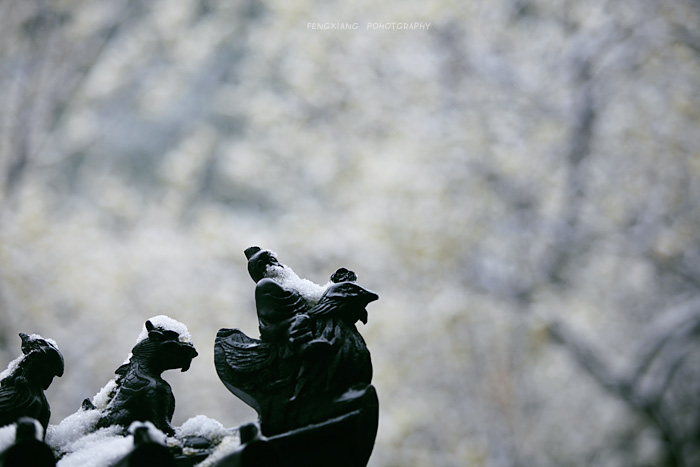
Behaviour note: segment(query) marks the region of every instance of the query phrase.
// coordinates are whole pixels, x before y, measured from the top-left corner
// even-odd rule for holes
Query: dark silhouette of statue
[[[171,422],[175,407],[175,400],[171,387],[160,375],[165,371],[171,369],[180,369],[184,372],[189,369],[192,359],[198,355],[192,343],[180,341],[180,335],[175,331],[157,327],[150,320],[145,322],[147,337],[136,344],[128,361],[117,369],[116,387],[98,423],[97,428],[121,424],[126,430],[133,421],[150,421],[157,428],[169,435],[173,435],[174,431]],[[84,409],[94,408],[88,399],[83,404]]]
[[[114,467],[175,467],[176,463],[175,459],[170,451],[167,447],[152,439],[146,426],[140,426],[135,429],[133,434],[134,442],[134,447],[132,451],[117,463]]]
[[[218,374],[228,389],[258,412],[262,436],[271,450],[278,450],[284,465],[335,465],[364,466],[369,459],[376,434],[378,418],[378,400],[372,382],[372,364],[366,344],[356,327],[357,321],[367,322],[366,306],[379,296],[355,283],[357,276],[343,267],[332,275],[330,283],[324,288],[300,278],[288,267],[280,263],[271,251],[252,246],[245,251],[251,278],[256,282],[255,295],[260,333],[260,340],[251,338],[238,329],[220,329],[215,344],[215,361]],[[260,447],[260,439],[256,439],[256,446]]]
[[[14,444],[7,448],[0,456],[0,467],[52,467],[56,465],[56,461],[53,452],[49,446],[42,441],[44,431],[36,419],[28,417],[21,417],[17,421],[15,440]]]
[[[44,390],[48,389],[55,376],[62,376],[64,371],[64,363],[62,355],[53,341],[39,336],[19,333],[22,343],[21,348],[23,355],[11,363],[0,380],[0,426],[12,424],[22,417],[29,417],[38,420],[43,427],[45,432],[49,422],[51,412],[48,402],[44,394]]]

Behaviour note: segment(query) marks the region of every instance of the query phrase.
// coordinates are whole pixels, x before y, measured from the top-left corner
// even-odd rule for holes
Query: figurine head
[[[180,334],[173,330],[157,327],[149,320],[145,324],[147,334],[146,338],[138,342],[132,350],[133,355],[132,359],[138,359],[142,361],[147,365],[157,371],[161,372],[170,369],[181,369],[183,372],[188,370],[192,361],[198,354],[192,343],[182,340]]]
[[[328,287],[324,297],[328,299],[353,306],[364,307],[373,301],[378,300],[379,296],[375,293],[353,282],[347,281],[334,284]]]
[[[268,266],[281,265],[273,252],[269,250],[263,250],[259,247],[253,246],[245,250],[245,254],[248,260],[248,270],[251,277],[256,283],[266,276]]]
[[[367,322],[367,315],[366,306],[380,297],[377,294],[351,281],[342,281],[344,282],[334,283],[328,287],[317,308],[319,313],[326,313],[332,309],[334,314],[348,321],[353,323],[359,320],[366,324]]]
[[[19,334],[22,341],[21,348],[25,358],[19,363],[19,369],[22,375],[28,381],[38,385],[44,389],[48,389],[55,376],[61,377],[64,372],[64,361],[61,353],[54,342],[49,339],[45,339],[37,335],[28,335],[24,333]]]

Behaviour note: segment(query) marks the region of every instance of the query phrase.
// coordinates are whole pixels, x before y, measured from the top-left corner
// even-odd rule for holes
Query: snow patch
[[[115,427],[103,428],[95,432],[85,436],[73,445],[74,451],[62,458],[57,464],[58,467],[103,467],[112,465],[130,452],[133,448],[133,436],[124,437],[120,435],[122,427],[116,426]]]
[[[187,328],[184,324],[165,315],[158,315],[148,320],[155,327],[164,330],[175,331],[179,336],[179,341],[191,343],[191,336]],[[144,340],[148,337],[148,332],[144,323],[144,325],[137,339],[136,344],[137,344]]]
[[[140,426],[146,426],[151,439],[155,442],[165,445],[167,436],[150,422],[135,422],[130,425],[129,430],[130,435],[124,436],[122,427],[118,425],[102,428],[93,431],[102,412],[95,409],[86,411],[81,409],[65,419],[57,426],[50,425],[47,434],[46,442],[53,449],[63,455],[57,465],[61,467],[103,467],[112,465],[132,451],[134,444],[133,432]]]
[[[101,415],[102,411],[97,409],[87,410],[80,409],[76,412],[63,419],[58,425],[49,425],[46,436],[46,443],[59,452],[72,452],[78,449],[82,440],[88,437],[94,430]],[[109,428],[101,429],[102,433]],[[116,428],[121,429],[121,427]]]
[[[92,403],[97,409],[104,410],[112,399],[112,396],[117,386],[116,380],[112,379],[92,398]]]
[[[305,278],[301,278],[288,266],[279,264],[267,265],[266,270],[266,277],[273,280],[285,288],[296,291],[312,306],[316,305],[330,283],[323,286],[317,284]]]
[[[216,444],[229,434],[229,431],[219,422],[204,415],[198,415],[189,419],[180,427],[176,429],[176,435],[181,438],[190,437],[203,437]]]
[[[1,381],[13,374],[19,366],[22,361],[26,358],[26,355],[22,355],[9,363],[7,368],[0,374],[0,381]]]
[[[0,428],[0,453],[6,449],[11,446],[14,442],[16,437],[16,424],[12,424]]]

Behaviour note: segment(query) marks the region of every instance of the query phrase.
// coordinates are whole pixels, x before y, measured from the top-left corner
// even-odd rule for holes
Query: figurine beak
[[[198,356],[198,354],[194,347],[194,346],[189,345],[191,346],[190,351],[190,357],[183,366],[181,370],[181,372],[185,372],[186,371],[190,368],[192,360],[193,359]]]
[[[379,299],[379,295],[369,290],[367,290],[368,294],[367,299],[367,303],[370,303]]]

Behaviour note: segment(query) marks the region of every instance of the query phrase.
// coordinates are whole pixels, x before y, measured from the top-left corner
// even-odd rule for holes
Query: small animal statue
[[[28,417],[20,417],[16,423],[16,428],[15,443],[6,449],[0,456],[0,467],[53,467],[57,464],[54,455],[50,447],[42,441],[44,431],[39,422],[35,419]]]
[[[64,370],[64,361],[62,355],[54,341],[37,335],[28,335],[20,332],[22,356],[11,362],[6,370],[0,374],[0,427],[16,422],[21,417],[30,417],[39,421],[46,432],[50,417],[50,408],[44,392],[51,384],[55,376],[62,377]]]
[[[192,344],[181,333],[166,326],[158,326],[158,320],[167,324],[169,320],[179,325],[181,324],[162,315],[145,322],[145,337],[141,338],[132,350],[132,357],[116,370],[116,385],[110,400],[97,424],[97,428],[120,425],[126,429],[134,421],[149,421],[158,429],[169,435],[173,435],[174,431],[171,422],[175,407],[175,399],[170,385],[161,377],[161,373],[170,369],[180,369],[184,372],[189,369],[192,359],[197,356],[197,352]],[[83,406],[89,409],[90,401],[86,400]]]

